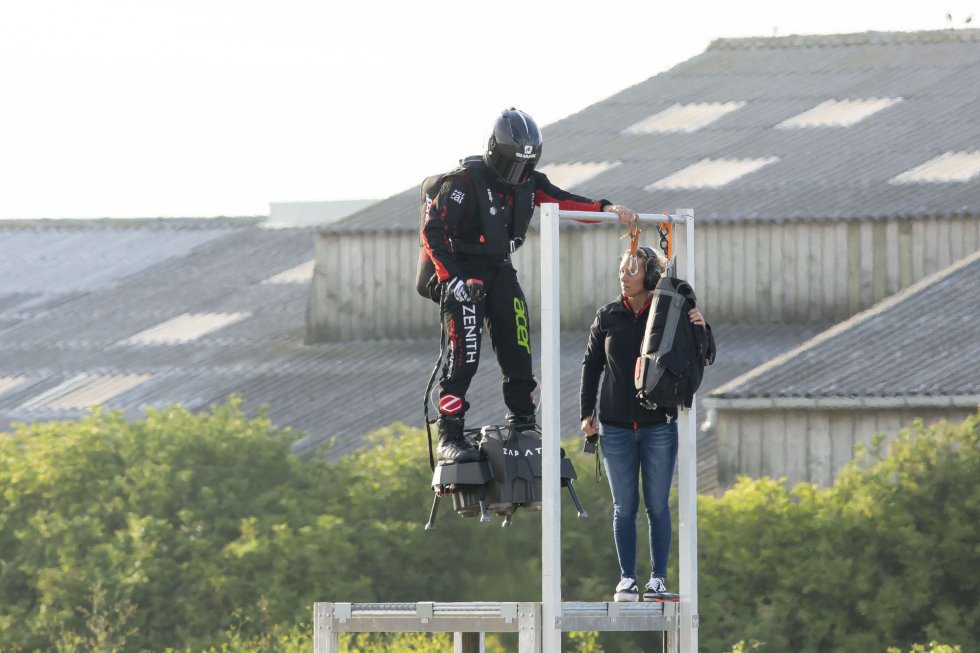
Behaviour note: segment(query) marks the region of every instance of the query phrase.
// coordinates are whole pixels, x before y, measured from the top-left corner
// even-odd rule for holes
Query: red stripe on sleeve
[[[597,212],[601,212],[601,207],[597,201],[592,201],[581,199],[570,199],[560,200],[551,196],[541,189],[536,189],[535,194],[535,204],[538,205],[545,203],[557,203],[560,209],[580,211]],[[577,219],[576,222],[591,224],[600,222],[596,220]]]

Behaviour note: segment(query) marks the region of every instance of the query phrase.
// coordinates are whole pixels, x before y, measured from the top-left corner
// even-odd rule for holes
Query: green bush
[[[115,413],[97,412],[75,423],[36,423],[0,437],[0,650],[49,650],[60,634],[75,633],[84,640],[98,641],[104,650],[133,650],[212,645],[217,634],[242,621],[249,624],[246,635],[297,620],[300,606],[308,606],[323,593],[354,595],[370,582],[354,562],[358,554],[344,518],[321,510],[321,498],[329,488],[330,470],[320,462],[291,455],[289,447],[296,434],[272,427],[265,415],[245,420],[236,400],[197,416],[177,407],[149,412],[144,420],[132,422]]]
[[[980,574],[971,572],[980,566],[980,447],[978,443],[980,412],[959,425],[941,423],[926,429],[920,422],[894,439],[886,450],[863,451],[839,476],[832,488],[821,490],[804,483],[788,491],[780,481],[743,479],[720,499],[701,497],[699,510],[701,642],[704,650],[728,650],[737,639],[764,641],[764,650],[810,652],[879,652],[887,645],[909,646],[931,640],[961,644],[964,651],[977,650],[980,636]]]
[[[960,653],[962,647],[956,646],[943,645],[936,642],[932,642],[927,645],[916,644],[908,649],[908,653]],[[886,653],[904,653],[896,648],[889,647]]]
[[[236,400],[197,415],[177,407],[151,412],[138,422],[98,411],[76,422],[23,425],[0,438],[0,651],[157,651],[253,653],[310,650],[312,604],[316,601],[540,601],[540,514],[518,511],[510,529],[457,518],[446,499],[434,531],[423,530],[432,498],[424,432],[397,424],[369,436],[369,446],[331,465],[320,456],[295,457],[289,450],[297,434],[273,426],[264,414],[248,420]],[[944,641],[974,652],[980,637],[980,546],[980,453],[977,415],[960,425],[918,426],[894,439],[887,452],[867,452],[826,491],[805,484],[789,490],[780,481],[743,479],[723,497],[699,499],[700,640],[704,651],[879,651],[890,645],[919,652],[916,642]],[[578,522],[569,501],[563,501],[563,597],[567,600],[607,600],[618,573],[610,525],[612,511],[606,481],[592,481],[593,459],[577,452],[579,442],[568,443],[579,477],[577,488],[592,518]],[[616,652],[651,649],[660,638],[652,634],[608,633],[566,638],[566,650]],[[449,636],[360,636],[347,640],[351,650],[437,650]],[[512,649],[506,636],[488,637],[489,650]],[[677,583],[676,531],[671,577]]]
[[[331,465],[318,456],[298,457],[289,452],[297,434],[272,426],[265,414],[246,419],[237,399],[197,415],[176,406],[148,412],[144,420],[128,421],[120,413],[96,411],[79,421],[26,424],[0,438],[0,651],[34,651],[243,650],[310,618],[313,602],[540,600],[540,526],[538,513],[518,513],[510,530],[457,518],[448,499],[444,500],[436,531],[424,531],[432,496],[423,432],[396,424],[369,436],[369,446]],[[380,651],[390,637],[356,638],[355,646],[373,640]],[[423,645],[409,638],[397,640],[391,647]]]

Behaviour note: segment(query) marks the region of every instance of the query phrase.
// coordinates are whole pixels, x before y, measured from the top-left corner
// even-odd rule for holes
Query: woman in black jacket
[[[620,261],[619,274],[622,296],[599,309],[591,328],[584,360],[580,388],[581,429],[588,437],[599,432],[601,453],[614,503],[613,532],[621,573],[613,599],[617,601],[637,601],[636,566],[636,519],[639,501],[638,479],[642,476],[644,502],[648,518],[652,574],[643,594],[646,601],[667,596],[665,584],[671,537],[671,518],[668,500],[678,450],[677,409],[673,406],[649,410],[640,405],[634,385],[634,368],[639,356],[656,283],[665,267],[665,260],[650,248],[642,246],[634,259],[627,251]],[[688,313],[692,323],[705,327],[704,318],[696,307]],[[600,398],[596,416],[596,395]]]

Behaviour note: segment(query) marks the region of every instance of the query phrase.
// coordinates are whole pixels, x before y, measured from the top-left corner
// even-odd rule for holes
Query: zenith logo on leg
[[[476,316],[476,307],[471,304],[469,305],[465,304],[462,306],[463,312],[463,324],[465,335],[466,363],[477,363],[479,353],[477,337],[479,328]]]

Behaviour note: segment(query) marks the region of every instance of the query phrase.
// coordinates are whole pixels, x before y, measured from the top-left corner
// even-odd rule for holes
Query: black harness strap
[[[430,468],[433,472],[435,469],[435,459],[433,451],[431,432],[431,422],[429,418],[429,407],[432,387],[440,365],[444,357],[445,353],[447,339],[446,335],[445,322],[442,318],[442,312],[445,301],[445,291],[440,294],[440,348],[439,353],[428,382],[423,400],[425,422],[428,439],[428,445]]]

